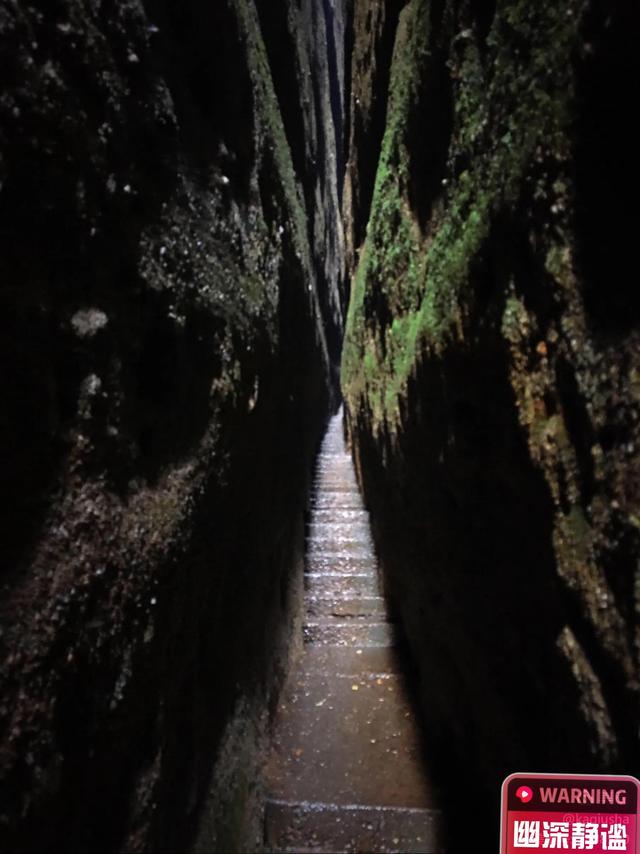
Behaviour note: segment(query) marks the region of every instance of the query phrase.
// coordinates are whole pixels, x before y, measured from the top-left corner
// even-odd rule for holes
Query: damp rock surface
[[[453,786],[460,773],[474,783],[488,845],[495,837],[497,795],[502,778],[514,770],[633,772],[638,765],[639,639],[639,353],[637,292],[623,286],[622,261],[634,265],[628,227],[636,209],[625,175],[635,172],[635,156],[627,144],[627,99],[639,66],[630,33],[637,24],[637,10],[625,3],[610,9],[590,0],[570,0],[549,4],[409,0],[393,22],[393,52],[381,50],[381,27],[369,29],[367,50],[354,53],[352,92],[365,87],[364,104],[382,97],[372,81],[388,76],[384,129],[370,205],[363,197],[355,213],[369,219],[366,233],[352,218],[348,240],[357,263],[341,367],[350,438],[387,586],[422,675],[424,718],[436,765]],[[348,157],[354,175],[368,171],[371,150],[353,133]],[[369,3],[355,1],[354,21],[367,20]]]
[[[273,63],[280,44],[252,0],[213,2],[39,0],[0,7],[0,236],[0,397],[2,571],[0,581],[0,849],[6,851],[169,852],[189,850],[196,838],[201,850],[246,850],[256,844],[257,766],[271,699],[283,674],[296,595],[293,578],[302,558],[303,512],[317,440],[336,395],[336,343],[341,339],[342,255],[338,200],[334,122],[340,103],[341,3],[304,12],[296,2],[279,4],[291,33],[291,80]],[[322,133],[322,184],[309,183],[310,165]],[[295,112],[304,113],[299,136],[291,131]],[[333,102],[308,95],[332,90]]]

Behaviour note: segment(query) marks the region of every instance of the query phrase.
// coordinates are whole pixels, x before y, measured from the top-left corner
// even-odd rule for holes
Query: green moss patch
[[[534,186],[540,162],[565,161],[570,150],[567,135],[572,94],[571,55],[577,40],[578,3],[546,4],[512,3],[499,10],[484,44],[472,24],[462,27],[463,17],[454,1],[446,5],[441,22],[434,28],[429,0],[412,0],[401,14],[392,67],[387,126],[380,157],[367,236],[352,289],[342,367],[343,393],[355,411],[361,398],[366,398],[376,423],[397,423],[399,400],[423,352],[437,353],[464,336],[464,318],[473,304],[473,264],[489,238],[495,217],[513,212],[527,183],[545,200],[548,191],[544,182]],[[409,134],[413,113],[428,107],[421,96],[431,73],[443,73],[438,63],[445,63],[453,94],[453,121],[444,179],[430,205],[429,221],[422,227],[410,201],[421,188],[411,188],[410,160],[417,146],[431,146],[440,129],[427,127],[425,138]],[[562,253],[562,240],[558,237],[556,253]]]

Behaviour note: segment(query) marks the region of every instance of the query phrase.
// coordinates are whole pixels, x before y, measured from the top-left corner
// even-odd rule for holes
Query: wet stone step
[[[322,487],[326,486],[334,488],[346,488],[358,491],[357,481],[354,472],[349,470],[349,467],[345,466],[334,470],[316,471],[314,478],[314,483],[318,486]]]
[[[369,571],[357,573],[323,571],[321,572],[307,572],[304,576],[305,589],[310,596],[324,595],[328,597],[352,595],[356,597],[367,596],[378,596],[380,592],[377,575]]]
[[[321,478],[326,476],[337,479],[342,476],[347,477],[353,488],[357,489],[357,481],[351,460],[338,460],[333,466],[329,462],[323,463],[313,471],[313,476],[317,483]]]
[[[315,487],[308,526],[304,581],[306,615],[303,630],[305,643],[283,693],[278,710],[273,746],[267,766],[266,783],[269,794],[265,825],[265,850],[296,852],[438,852],[436,801],[423,765],[424,758],[417,726],[405,689],[399,651],[381,592],[368,515],[359,493],[351,460],[345,451],[341,417],[331,420],[315,475]]]
[[[346,538],[350,536],[354,538],[359,538],[371,543],[371,534],[369,522],[366,518],[359,520],[347,519],[349,520],[334,520],[330,522],[320,519],[312,518],[307,527],[307,533],[310,538],[314,537],[318,540],[323,540],[328,537]]]
[[[329,479],[324,477],[314,482],[314,486],[319,492],[332,493],[339,493],[357,495],[358,499],[360,497],[355,479],[351,480],[344,478]]]
[[[323,509],[346,510],[363,510],[364,506],[360,494],[347,491],[333,491],[329,492],[317,493],[311,504],[311,508]]]
[[[444,850],[439,836],[440,816],[437,810],[388,807],[269,800],[266,806],[266,844],[271,851],[376,852],[423,852],[427,854],[439,854]]]
[[[369,515],[366,510],[358,509],[344,512],[344,515],[334,509],[330,511],[324,510],[314,510],[311,522],[314,523],[323,522],[328,525],[351,525],[359,523],[369,530]]]
[[[368,524],[369,516],[368,511],[363,509],[349,510],[326,510],[317,509],[313,511],[312,519],[312,523],[319,522],[331,522],[337,524],[341,524],[361,521]]]
[[[348,554],[341,552],[314,552],[308,556],[306,564],[306,571],[316,573],[324,572],[363,573],[370,572],[377,575],[376,564],[369,555],[356,553]]]
[[[324,491],[352,493],[359,496],[359,489],[355,476],[341,473],[316,472],[313,481],[314,486],[318,492]]]
[[[395,646],[395,641],[392,624],[385,622],[358,622],[354,620],[341,622],[336,620],[324,620],[308,621],[303,627],[303,638],[305,644],[327,644],[343,646],[354,645],[359,647],[376,646]]]
[[[332,457],[328,459],[321,460],[315,471],[315,475],[318,479],[325,475],[329,477],[337,479],[341,474],[348,478],[350,483],[355,481],[355,475],[352,468],[351,460],[347,457]]]
[[[363,507],[362,498],[355,483],[351,484],[347,484],[343,482],[330,483],[325,481],[315,483],[314,487],[318,499],[321,496],[350,498],[357,503],[357,507]]]
[[[427,784],[422,765],[422,748],[416,726],[405,693],[403,681],[395,675],[380,676],[365,674],[355,677],[321,673],[308,673],[290,680],[279,708],[279,722],[274,748],[270,757],[267,775],[271,797],[288,799],[292,793],[301,800],[330,800],[335,803],[430,808],[434,806],[433,794]]]
[[[372,540],[368,520],[352,520],[328,522],[314,518],[307,526],[307,535],[310,542],[317,541],[318,546],[325,542],[335,543],[340,542],[357,541],[368,545],[372,550]]]
[[[343,449],[345,448],[340,449],[335,446],[326,448],[321,451],[317,458],[319,462],[326,462],[338,465],[341,463],[348,464],[350,470],[353,470],[352,462],[349,454]]]
[[[314,516],[313,521],[323,521],[329,524],[333,524],[361,522],[365,525],[369,525],[369,514],[366,510],[362,509],[347,510],[342,513],[335,510],[314,510]]]
[[[358,490],[358,484],[354,475],[351,477],[331,477],[327,476],[318,477],[314,479],[313,484],[315,488],[324,492],[333,492],[352,493],[360,497]]]
[[[336,466],[316,469],[314,476],[314,483],[321,487],[324,485],[331,485],[341,487],[346,487],[358,491],[357,481],[348,464]]]
[[[384,619],[386,612],[385,601],[381,596],[359,597],[331,597],[323,596],[313,597],[309,596],[307,600],[307,615],[311,617],[328,616],[341,618],[362,617],[371,617],[375,616],[379,619]]]
[[[368,560],[373,564],[374,561],[370,539],[362,539],[353,537],[348,533],[344,535],[329,533],[320,540],[316,538],[307,539],[307,554],[311,558],[317,555],[323,555],[352,556]]]
[[[314,674],[324,673],[344,677],[363,676],[370,677],[400,672],[398,650],[394,647],[365,647],[326,645],[306,645],[302,654],[299,663],[300,672],[308,677]]]

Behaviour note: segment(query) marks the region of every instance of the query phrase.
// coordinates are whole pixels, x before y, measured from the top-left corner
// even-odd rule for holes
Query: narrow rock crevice
[[[431,784],[422,741],[402,673],[403,667],[396,629],[389,616],[382,591],[366,513],[358,489],[352,461],[345,447],[341,412],[331,420],[318,457],[307,540],[305,567],[304,650],[293,667],[279,705],[272,750],[267,769],[267,801],[265,819],[265,841],[269,851],[297,851],[312,847],[317,851],[442,852],[442,829],[436,794]]]
[[[477,851],[496,845],[499,784],[513,770],[633,773],[639,765],[640,345],[637,289],[629,288],[635,237],[633,114],[638,9],[632,2],[493,0],[122,0],[0,3],[0,397],[0,530],[3,553],[0,595],[0,850],[28,854],[67,850],[114,854],[273,850],[466,851],[466,825],[474,823]],[[475,793],[459,821],[459,780]]]

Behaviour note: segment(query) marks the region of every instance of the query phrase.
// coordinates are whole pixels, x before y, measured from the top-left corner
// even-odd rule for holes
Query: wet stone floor
[[[426,772],[418,729],[407,697],[394,642],[394,633],[381,594],[368,517],[359,493],[351,459],[345,448],[341,415],[332,418],[319,455],[308,535],[305,583],[304,651],[289,679],[280,704],[273,747],[267,770],[268,798],[265,821],[265,842],[268,851],[323,852],[441,852],[440,818]]]

